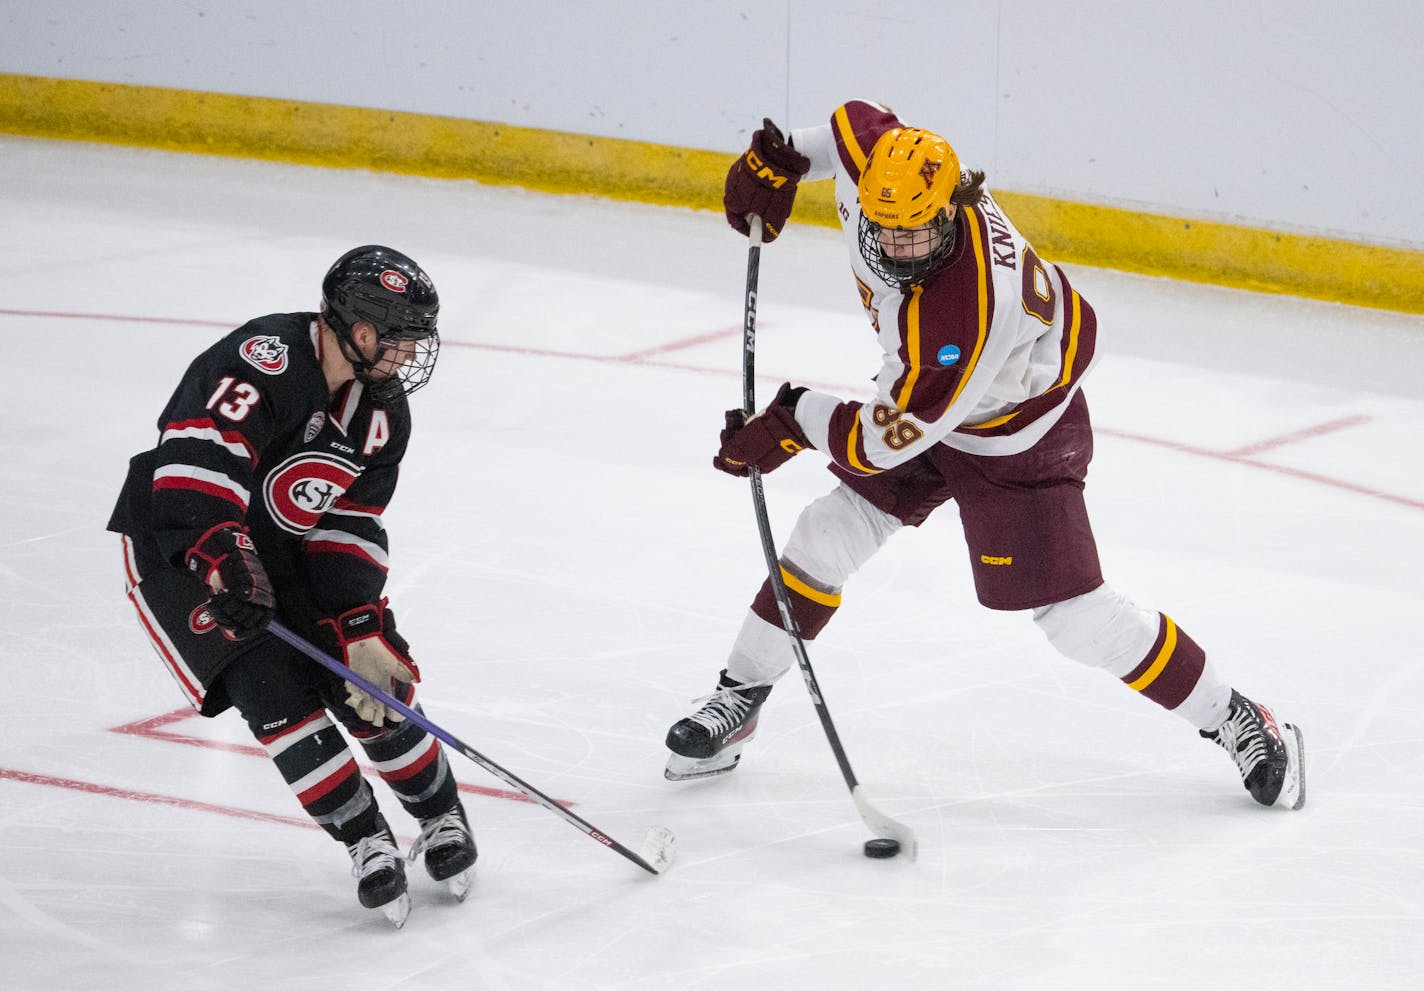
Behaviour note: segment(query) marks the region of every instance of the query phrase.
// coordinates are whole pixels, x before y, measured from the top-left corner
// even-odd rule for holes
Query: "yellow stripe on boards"
[[[1140,692],[1150,686],[1164,670],[1174,652],[1177,638],[1177,629],[1174,622],[1171,618],[1164,615],[1166,630],[1163,647],[1146,672],[1127,686],[1133,690]]]
[[[523,187],[551,193],[588,194],[668,205],[719,209],[729,158],[727,154],[460,119],[287,100],[0,74],[0,131],[38,137],[72,139],[343,168],[355,168]]]
[[[286,100],[0,73],[0,132],[36,137],[103,142],[345,168],[356,168],[520,186],[545,192],[581,194],[720,212],[724,176],[737,151],[707,151],[461,119]],[[1045,260],[1424,314],[1424,251],[1134,211],[998,190],[994,196]],[[798,223],[839,227],[831,181],[803,184],[791,219]]]
[[[840,593],[827,593],[814,588],[790,573],[786,568],[781,567],[781,575],[784,583],[788,589],[816,603],[833,608],[837,608],[841,605],[842,597]]]

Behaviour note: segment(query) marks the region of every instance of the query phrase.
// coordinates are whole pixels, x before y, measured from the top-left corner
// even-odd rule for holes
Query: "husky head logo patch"
[[[288,366],[288,347],[276,336],[266,335],[248,338],[240,346],[239,350],[243,359],[264,373],[270,375],[281,374]]]

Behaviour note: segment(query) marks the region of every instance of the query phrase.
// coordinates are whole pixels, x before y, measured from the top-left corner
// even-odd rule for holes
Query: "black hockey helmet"
[[[430,380],[439,350],[437,323],[439,300],[434,284],[422,268],[405,254],[382,245],[365,245],[346,252],[330,267],[322,283],[322,316],[337,336],[343,353],[373,397],[385,402],[413,392]],[[372,324],[379,339],[375,359],[368,361],[361,355],[351,331],[358,321]],[[373,371],[392,350],[400,362],[393,374],[377,378]]]

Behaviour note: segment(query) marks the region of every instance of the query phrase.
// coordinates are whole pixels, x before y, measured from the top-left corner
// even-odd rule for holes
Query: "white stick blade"
[[[639,856],[659,874],[664,873],[672,863],[676,852],[676,838],[669,828],[658,826],[650,829],[645,837],[639,850]]]
[[[901,845],[901,852],[909,857],[912,861],[917,859],[918,847],[916,836],[910,828],[880,812],[864,797],[862,787],[858,786],[852,790],[852,797],[864,822],[876,836],[895,840]]]

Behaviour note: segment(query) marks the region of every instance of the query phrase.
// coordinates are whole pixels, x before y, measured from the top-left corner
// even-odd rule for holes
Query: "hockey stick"
[[[493,775],[522,792],[537,803],[554,812],[592,838],[613,850],[652,874],[659,875],[668,869],[675,853],[676,837],[665,827],[654,827],[649,830],[637,854],[502,767],[429,720],[421,713],[405,705],[274,619],[266,628],[269,632],[441,740]]]
[[[770,526],[760,469],[753,465],[748,468],[754,507],[771,586],[783,626],[826,737],[863,821],[876,836],[895,840],[912,860],[917,857],[917,840],[912,829],[877,810],[864,795],[849,762],[816,679],[799,627],[792,612]],[[762,225],[759,216],[749,215],[750,236],[744,314],[743,359],[743,411],[749,419],[756,411],[754,373],[755,349],[755,321],[762,233]]]

